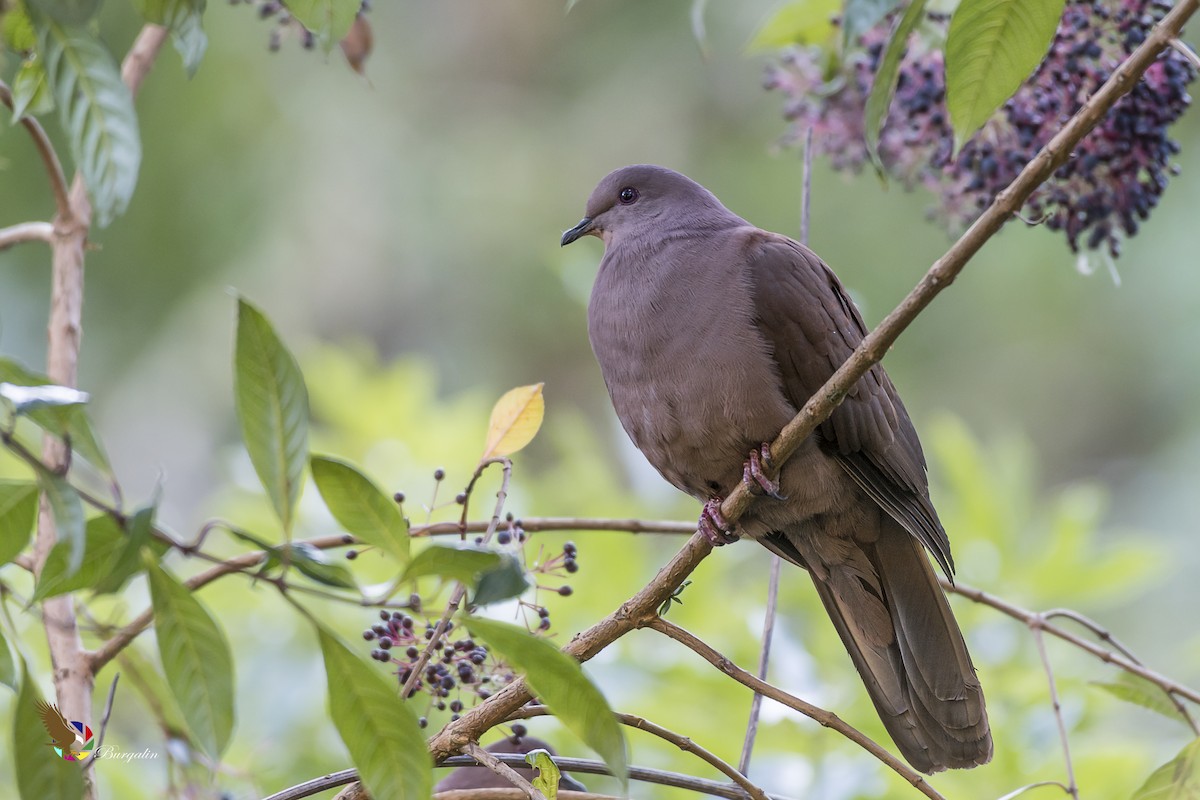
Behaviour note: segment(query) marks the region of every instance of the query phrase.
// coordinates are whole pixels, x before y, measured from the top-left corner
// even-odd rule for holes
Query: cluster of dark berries
[[[423,632],[419,632],[417,620],[404,612],[380,610],[380,621],[363,631],[363,639],[374,644],[370,657],[381,662],[396,665],[396,676],[401,686],[405,685],[421,658],[421,653],[432,642],[432,653],[408,696],[421,692],[429,693],[431,706],[440,711],[449,709],[455,717],[463,710],[463,703],[457,696],[464,687],[480,699],[487,699],[496,688],[512,680],[512,673],[506,666],[492,659],[486,647],[468,637],[453,642],[446,638],[455,627],[452,622],[447,623],[446,636],[434,642],[435,624],[424,619]],[[452,693],[456,694],[455,699],[449,700]]]
[[[275,23],[269,35],[268,47],[271,52],[278,52],[285,37],[296,34],[305,50],[315,48],[316,40],[315,35],[294,18],[284,2],[277,0],[229,0],[231,5],[251,5],[256,7],[259,18],[265,20],[271,20]],[[363,0],[358,14],[361,16],[370,10],[369,0]]]
[[[1070,0],[1048,55],[1035,73],[953,159],[953,135],[946,110],[943,57],[933,40],[943,40],[949,17],[929,14],[926,29],[912,34],[900,67],[895,98],[879,139],[879,155],[886,171],[909,187],[921,185],[940,195],[940,208],[933,214],[953,230],[966,228],[1145,38],[1171,5],[1163,0]],[[1198,72],[1183,54],[1168,49],[1075,150],[1070,160],[1028,200],[1026,218],[1064,232],[1072,250],[1106,248],[1113,257],[1119,254],[1121,237],[1134,235],[1179,167],[1170,162],[1180,148],[1166,133],[1190,103],[1187,88]],[[894,15],[861,37],[861,50],[847,55],[833,79],[824,73],[825,58],[818,48],[791,49],[768,69],[764,86],[787,94],[785,116],[791,123],[787,143],[802,143],[811,127],[815,152],[827,155],[836,169],[859,170],[868,159],[863,130],[864,108]]]

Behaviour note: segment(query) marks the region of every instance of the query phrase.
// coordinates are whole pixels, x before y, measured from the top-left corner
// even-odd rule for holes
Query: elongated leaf
[[[1200,739],[1196,739],[1184,746],[1175,758],[1155,770],[1132,796],[1132,800],[1194,800],[1200,796]]]
[[[535,749],[526,754],[525,761],[538,770],[538,776],[531,781],[532,785],[548,800],[556,800],[558,787],[561,776],[561,772],[548,751],[541,749]]]
[[[1122,700],[1142,707],[1179,722],[1188,724],[1187,718],[1173,702],[1162,688],[1139,676],[1122,671],[1116,682],[1095,682],[1097,687]]]
[[[879,167],[878,145],[879,135],[884,124],[897,84],[900,63],[910,35],[923,16],[926,0],[912,0],[892,34],[881,57],[872,88],[865,105],[865,116],[864,129],[868,153],[872,161]]]
[[[861,35],[882,21],[887,14],[900,5],[901,0],[846,0],[844,9],[843,22],[844,47],[848,49],[854,46]]]
[[[0,628],[0,682],[16,692],[20,690],[20,674],[17,668],[17,663],[4,636],[3,628]]]
[[[24,0],[27,4],[50,19],[67,26],[78,26],[84,24],[94,15],[100,4],[100,0]]]
[[[482,459],[507,456],[525,447],[534,437],[540,428],[544,415],[543,383],[518,387],[507,392],[499,399],[492,410],[486,442]]]
[[[171,32],[174,45],[181,56],[186,73],[190,77],[194,76],[207,46],[207,38],[202,27],[202,18],[207,0],[135,0],[135,5],[145,21],[167,27]]]
[[[785,4],[770,15],[755,34],[748,46],[749,51],[758,52],[777,49],[795,44],[806,45],[817,45],[827,42],[835,29],[833,22],[841,7],[840,0],[794,0]]]
[[[349,463],[334,458],[315,456],[311,459],[312,476],[322,497],[333,516],[346,530],[364,542],[377,546],[403,563],[408,560],[410,545],[407,522],[394,500],[383,493],[376,485]]]
[[[326,553],[310,544],[297,542],[289,545],[284,545],[279,548],[280,558],[288,557],[290,562],[304,575],[322,584],[339,588],[354,589],[356,585],[352,574],[346,567],[329,559]]]
[[[112,469],[106,453],[95,433],[85,407],[78,404],[69,403],[61,407],[50,405],[32,408],[27,411],[28,418],[44,430],[69,441],[76,454],[82,457],[108,477],[112,478]],[[29,370],[11,359],[0,358],[0,381],[24,387],[41,387],[51,385],[51,381],[46,376]]]
[[[397,683],[369,666],[330,632],[318,625],[318,631],[327,677],[330,715],[358,770],[360,778],[374,800],[428,800],[432,791],[433,777],[432,763],[418,722],[410,704],[399,700]]]
[[[402,580],[408,580],[427,575],[436,575],[473,586],[481,574],[497,568],[502,564],[501,554],[492,551],[466,546],[459,548],[440,545],[432,545],[417,553],[408,565],[403,574]]]
[[[218,759],[228,744],[234,723],[234,677],[232,657],[226,637],[214,619],[189,590],[157,565],[154,559],[148,557],[147,563],[159,653],[167,681],[197,743],[212,759]]]
[[[484,640],[509,663],[524,674],[531,689],[554,713],[565,726],[600,755],[624,787],[627,783],[627,756],[624,736],[605,698],[583,672],[580,664],[545,640],[533,636],[523,628],[497,621],[472,618],[467,623],[468,628]]]
[[[360,0],[289,0],[286,4],[293,16],[307,29],[316,35],[324,50],[328,52],[334,44],[341,40],[349,30],[361,6]]]
[[[37,510],[38,485],[33,482],[0,481],[0,565],[8,563],[25,548],[30,539]]]
[[[131,92],[121,79],[116,62],[100,41],[85,29],[67,26],[38,14],[30,14],[38,34],[39,49],[64,129],[68,134],[72,155],[86,182],[97,225],[104,227],[126,209],[136,186],[141,157],[140,135]]]
[[[83,508],[79,495],[67,482],[63,477],[40,466],[37,470],[39,485],[46,497],[53,515],[57,540],[55,547],[63,546],[65,552],[66,566],[64,576],[68,578],[75,574],[83,564],[85,545]]]
[[[131,577],[143,569],[142,549],[152,542],[152,534],[156,509],[154,503],[140,508],[127,519],[123,530],[117,529],[118,539],[107,557],[103,559],[103,572],[91,587],[98,595],[119,592]],[[89,560],[93,557],[89,544]],[[93,524],[89,521],[89,530]]]
[[[513,555],[503,554],[500,565],[480,575],[471,601],[473,605],[482,606],[520,596],[530,585],[524,569],[519,561]]]
[[[45,72],[39,60],[29,60],[22,63],[14,77],[12,86],[13,104],[12,116],[14,125],[27,115],[37,116],[53,110],[54,106],[53,96],[49,88]]]
[[[57,757],[38,713],[37,704],[42,698],[33,678],[29,674],[26,666],[22,663],[20,688],[17,698],[13,724],[12,752],[16,775],[17,791],[21,800],[72,799],[82,797],[83,789],[82,772],[78,765]]]
[[[1065,0],[962,0],[952,16],[945,47],[946,101],[955,135],[955,152],[962,147],[1036,68],[1048,50],[1062,15]]]
[[[235,357],[235,389],[237,413],[250,459],[282,522],[285,531],[290,537],[295,505],[299,495],[307,452],[308,420],[308,395],[300,369],[295,359],[283,344],[264,315],[246,300],[239,299]]]
[[[84,558],[80,567],[74,571],[70,571],[71,545],[64,541],[57,542],[48,555],[32,599],[37,601],[67,593],[92,588],[107,576],[114,557],[119,553],[126,538],[120,526],[108,516],[100,516],[87,521],[84,537]]]

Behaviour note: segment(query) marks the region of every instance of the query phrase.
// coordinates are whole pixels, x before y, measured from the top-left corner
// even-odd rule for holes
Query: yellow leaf
[[[492,411],[485,448],[482,459],[507,456],[525,447],[538,432],[544,416],[543,382],[538,384],[514,388],[503,395],[497,402]]]

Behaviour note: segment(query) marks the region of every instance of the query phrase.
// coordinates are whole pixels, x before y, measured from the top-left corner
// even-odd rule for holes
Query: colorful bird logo
[[[68,761],[83,761],[92,755],[94,744],[93,733],[90,727],[78,721],[68,722],[63,716],[57,706],[38,700],[36,707],[44,725],[52,740],[52,746],[59,757]]]

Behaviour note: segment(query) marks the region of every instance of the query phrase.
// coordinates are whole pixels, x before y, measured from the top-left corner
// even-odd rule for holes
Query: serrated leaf
[[[7,564],[27,546],[31,536],[38,506],[38,485],[31,482],[12,481],[2,480],[0,484],[0,565]]]
[[[91,587],[96,594],[114,593],[120,591],[131,577],[143,569],[142,548],[151,544],[156,508],[153,503],[140,508],[127,518],[123,531],[118,529],[119,538],[117,544],[103,562],[103,571],[100,577]],[[89,559],[93,557],[89,548]]]
[[[48,554],[32,598],[36,602],[58,595],[92,588],[107,576],[112,562],[121,549],[126,537],[120,527],[110,516],[98,516],[88,521],[83,536],[83,558],[79,567],[73,571],[70,567],[71,543],[64,541],[57,541]]]
[[[361,0],[289,0],[286,4],[292,15],[308,30],[315,34],[323,49],[327,52],[346,35],[361,7]]]
[[[234,723],[234,677],[232,657],[226,637],[211,615],[189,590],[157,565],[154,559],[147,557],[146,562],[154,611],[156,639],[166,680],[198,746],[216,761],[228,745]]]
[[[1140,676],[1122,671],[1116,682],[1094,682],[1094,685],[1123,701],[1137,705],[1184,724],[1189,724],[1188,719],[1174,703],[1162,688]]]
[[[188,77],[193,77],[205,52],[207,45],[207,38],[202,27],[202,18],[206,5],[206,0],[135,0],[135,5],[145,21],[167,27],[171,32],[174,45],[181,58]]]
[[[493,569],[485,571],[479,578],[471,600],[472,605],[483,606],[520,596],[530,585],[523,567],[515,557],[506,554],[501,556],[501,563]]]
[[[310,461],[312,476],[320,493],[331,513],[341,526],[363,542],[376,546],[403,563],[408,560],[410,548],[408,523],[394,499],[384,494],[376,485],[349,463],[329,457],[315,456]]]
[[[887,15],[900,5],[901,0],[846,0],[843,18],[843,36],[844,48],[848,49],[854,46],[863,34],[881,22]]]
[[[1170,761],[1155,770],[1132,796],[1132,800],[1195,800],[1200,797],[1200,739],[1196,739],[1188,744]]]
[[[27,115],[37,116],[53,110],[54,103],[41,62],[37,60],[27,60],[22,63],[13,79],[12,92],[13,107],[12,112],[12,123],[16,124]]]
[[[72,800],[83,796],[82,772],[78,765],[66,762],[56,755],[37,709],[37,704],[42,698],[35,681],[29,674],[27,666],[22,661],[20,686],[13,719],[12,756],[15,768],[17,791],[21,800]]]
[[[28,15],[21,6],[17,6],[8,9],[0,19],[0,31],[7,49],[17,53],[27,53],[35,50],[37,42],[36,32]]]
[[[1033,72],[1048,51],[1063,12],[1065,0],[962,0],[952,15],[945,48],[946,102],[955,135],[955,154]]]
[[[900,63],[910,35],[923,16],[926,0],[912,0],[890,37],[881,56],[872,87],[865,105],[864,130],[868,154],[874,164],[880,166],[878,151],[879,136],[886,119],[897,84]]]
[[[96,225],[103,227],[125,211],[136,187],[141,157],[140,135],[131,92],[121,79],[117,64],[103,44],[84,28],[68,27],[39,14],[30,14],[38,34],[39,52],[55,99],[63,129],[67,132],[73,157],[85,180],[92,203]]]
[[[239,298],[235,356],[235,390],[237,414],[250,459],[289,537],[294,519],[294,510],[303,482],[303,472],[307,454],[308,420],[308,397],[302,374],[296,360],[286,348],[263,313],[245,300]]]
[[[428,575],[436,575],[457,581],[472,587],[480,575],[496,568],[503,562],[499,553],[470,546],[458,548],[440,545],[432,545],[417,553],[409,563],[402,576],[401,581],[409,580]]]
[[[603,695],[585,675],[579,663],[547,641],[533,636],[523,628],[499,621],[472,618],[467,621],[467,627],[483,640],[507,662],[524,674],[532,692],[548,706],[560,722],[601,756],[612,772],[622,782],[622,789],[627,787],[628,778],[626,745],[623,733]]]
[[[100,5],[100,0],[25,0],[26,3],[36,11],[63,25],[70,26],[79,26],[87,22],[95,13]]]
[[[533,385],[518,387],[507,392],[497,401],[492,411],[482,460],[511,455],[526,446],[534,437],[540,428],[544,415],[543,382]]]
[[[46,497],[54,519],[56,538],[55,548],[63,547],[65,564],[64,578],[69,578],[79,571],[83,563],[85,549],[84,518],[82,503],[78,494],[63,477],[39,465],[37,469],[39,485]]]
[[[533,767],[538,770],[538,775],[531,782],[534,788],[538,790],[548,800],[556,800],[559,782],[561,775],[560,771],[549,752],[543,749],[538,749],[528,752],[525,756],[525,761]]]
[[[753,52],[757,52],[777,49],[796,44],[803,45],[819,45],[828,41],[836,29],[834,21],[840,10],[840,0],[795,0],[787,3],[772,13],[757,31],[746,48]]]
[[[399,699],[397,681],[389,679],[366,663],[330,632],[318,625],[318,631],[327,679],[330,715],[358,770],[360,779],[374,800],[428,800],[432,793],[433,769],[426,743],[411,705]]]
[[[332,562],[322,550],[310,544],[297,542],[290,545],[285,545],[278,548],[280,559],[286,558],[304,575],[322,584],[338,588],[353,589],[357,586],[350,571],[341,564]]]

